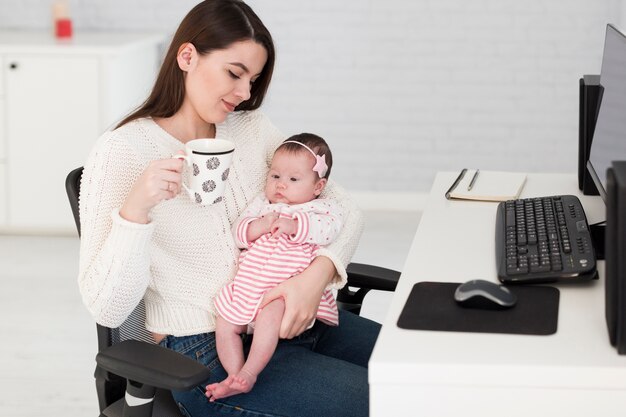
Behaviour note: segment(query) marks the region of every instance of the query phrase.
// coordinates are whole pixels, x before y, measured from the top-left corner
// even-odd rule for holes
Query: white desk
[[[442,417],[457,416],[568,416],[626,416],[626,356],[619,356],[609,342],[604,313],[604,262],[599,262],[600,280],[587,284],[557,285],[561,292],[557,333],[549,336],[538,336],[407,330],[398,328],[396,323],[413,285],[420,281],[462,282],[472,279],[486,279],[497,282],[495,259],[495,218],[497,203],[449,201],[443,195],[458,173],[439,173],[436,178],[387,316],[369,364],[370,402],[370,415],[375,417],[404,416]],[[530,197],[561,194],[576,194],[581,199],[590,224],[604,220],[604,206],[599,197],[582,196],[578,190],[576,175],[534,174],[529,176],[521,197]]]

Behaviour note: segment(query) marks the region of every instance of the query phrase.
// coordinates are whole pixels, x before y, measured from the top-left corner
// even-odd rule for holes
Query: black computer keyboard
[[[557,196],[512,200],[498,204],[496,224],[496,260],[499,280],[505,283],[534,283],[564,281],[579,281],[597,278],[596,259],[588,223],[579,199],[571,194]]]

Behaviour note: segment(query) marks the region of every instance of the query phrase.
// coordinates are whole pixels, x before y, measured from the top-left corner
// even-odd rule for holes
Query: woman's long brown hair
[[[260,19],[248,5],[239,0],[205,0],[194,7],[181,22],[171,42],[150,95],[142,105],[127,116],[116,126],[119,127],[135,119],[146,117],[164,118],[173,116],[181,107],[185,97],[184,72],[178,67],[177,58],[178,50],[181,45],[188,42],[192,43],[201,56],[215,50],[226,49],[232,44],[239,41],[252,40],[264,47],[267,52],[267,61],[260,75],[251,87],[251,97],[237,106],[236,110],[256,110],[262,103],[271,80],[275,59],[275,53],[273,41],[269,32]]]

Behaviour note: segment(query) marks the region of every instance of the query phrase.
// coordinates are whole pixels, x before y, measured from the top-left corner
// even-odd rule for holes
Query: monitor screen
[[[626,160],[626,36],[610,24],[607,26],[600,78],[600,83],[603,88],[601,103],[591,145],[590,155],[587,168],[604,201],[606,201],[606,173],[612,162],[616,160]]]

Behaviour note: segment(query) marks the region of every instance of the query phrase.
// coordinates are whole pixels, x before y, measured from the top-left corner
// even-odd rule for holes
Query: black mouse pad
[[[507,286],[517,297],[517,302],[515,306],[506,310],[486,310],[465,308],[457,304],[454,298],[454,292],[461,283],[421,282],[414,285],[397,323],[399,327],[404,329],[470,332],[503,333],[537,335],[549,335],[555,333],[557,329],[559,298],[560,293],[557,288],[546,286]]]

